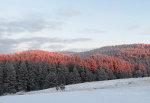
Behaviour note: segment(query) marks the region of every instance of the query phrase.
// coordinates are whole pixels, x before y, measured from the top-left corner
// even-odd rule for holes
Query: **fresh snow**
[[[0,98],[0,103],[150,103],[150,77],[147,77],[143,78],[137,78],[123,79],[104,81],[94,82],[90,82],[66,86],[66,87],[65,91],[56,91],[55,88],[53,88],[37,91],[27,92],[29,93],[20,92],[12,95],[2,96]]]

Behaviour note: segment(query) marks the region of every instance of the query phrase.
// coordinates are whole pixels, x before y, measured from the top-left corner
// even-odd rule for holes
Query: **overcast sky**
[[[150,43],[150,0],[0,0],[0,53],[6,53],[25,50],[36,49],[40,49],[52,51],[61,51],[65,50],[74,51],[82,51],[109,45],[125,44],[136,43]]]

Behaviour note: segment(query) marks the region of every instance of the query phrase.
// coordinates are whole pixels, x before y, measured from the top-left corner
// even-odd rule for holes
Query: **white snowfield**
[[[150,103],[150,77],[147,77],[143,78],[138,78],[122,79],[105,81],[93,82],[84,83],[72,85],[67,85],[65,91],[56,91],[56,89],[54,88],[44,90],[29,92],[28,93],[20,92],[14,95],[1,96],[0,99],[0,103]]]

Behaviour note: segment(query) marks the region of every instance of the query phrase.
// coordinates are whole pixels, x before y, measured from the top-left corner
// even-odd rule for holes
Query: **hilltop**
[[[146,77],[150,76],[150,44],[131,44],[129,45],[125,45],[111,46],[80,53],[68,53],[52,52],[40,50],[32,50],[13,53],[5,54],[0,54],[0,94],[9,93],[15,93],[21,91],[28,91],[39,90],[48,88],[58,86],[62,84],[66,85],[86,82],[95,81],[108,80],[126,78]]]

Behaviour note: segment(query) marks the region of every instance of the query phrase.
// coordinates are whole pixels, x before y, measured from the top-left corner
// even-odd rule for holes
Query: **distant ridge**
[[[1,54],[0,56],[0,60],[21,60],[25,61],[25,60],[38,62],[39,61],[43,61],[54,64],[59,64],[57,63],[65,64],[70,63],[70,62],[77,65],[82,66],[88,67],[89,69],[93,69],[93,70],[99,67],[104,67],[108,68],[112,70],[125,71],[131,71],[132,66],[137,66],[139,65],[141,69],[143,69],[149,66],[150,58],[150,44],[124,44],[126,45],[108,46],[97,49],[91,50],[89,51],[76,53],[68,52],[60,53],[62,52],[52,52],[40,50],[31,50],[13,53],[7,54]]]

